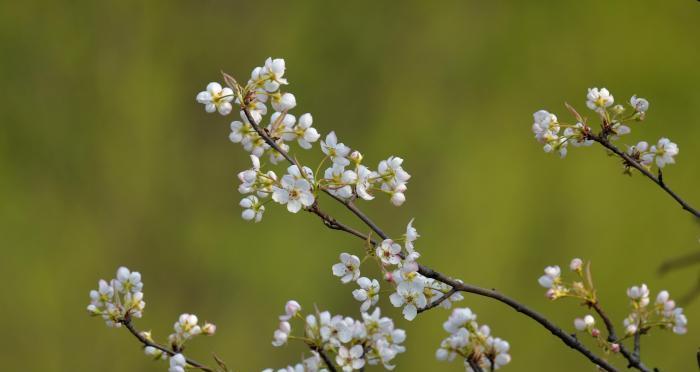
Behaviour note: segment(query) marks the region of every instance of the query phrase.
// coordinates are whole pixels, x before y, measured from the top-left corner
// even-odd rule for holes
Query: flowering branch
[[[568,346],[582,354],[592,362],[607,371],[613,372],[617,370],[606,361],[595,355],[576,339],[562,330],[538,313],[515,300],[495,291],[466,284],[451,278],[441,273],[422,265],[418,265],[418,273],[428,278],[434,279],[451,287],[450,294],[460,291],[467,292],[491,298],[506,304],[515,310],[531,318],[543,326],[560,339]],[[267,132],[260,127],[246,105],[241,105],[241,110],[253,128],[271,148],[280,153],[287,161],[301,169],[297,162],[270,137]],[[321,218],[326,226],[332,229],[343,231],[376,245],[370,237],[340,223],[336,219],[321,211],[316,201],[308,210]],[[388,239],[388,235],[365,214],[351,202],[340,202],[383,239]],[[431,304],[429,308],[423,308],[423,312],[439,304]],[[443,300],[450,296],[442,296]]]
[[[322,348],[312,344],[309,344],[310,349],[318,353],[327,367],[329,372],[336,372],[336,368],[327,354]]]
[[[143,332],[136,330],[131,321],[130,315],[126,317],[119,322],[124,325],[127,330],[142,343],[144,347],[151,347],[161,351],[172,357],[180,353],[166,347],[156,343],[144,336]],[[186,364],[206,372],[214,372],[214,370],[201,363],[189,358],[185,358]]]
[[[614,326],[611,320],[603,310],[598,301],[588,303],[589,306],[594,309],[596,313],[600,316],[604,323],[608,332],[608,341],[619,346],[619,351],[628,361],[628,368],[633,367],[644,372],[649,372],[650,370],[641,362],[637,346],[639,342],[638,338],[641,332],[635,332],[635,352],[631,353],[623,344],[619,342]]]
[[[667,186],[663,180],[663,174],[660,168],[658,171],[658,176],[656,176],[650,172],[647,168],[642,165],[626,153],[622,151],[611,143],[606,137],[597,135],[591,133],[587,137],[600,144],[624,160],[625,165],[633,167],[639,171],[645,176],[656,184],[674,199],[677,203],[681,205],[683,209],[687,211],[697,218],[700,218],[700,211],[694,208]]]

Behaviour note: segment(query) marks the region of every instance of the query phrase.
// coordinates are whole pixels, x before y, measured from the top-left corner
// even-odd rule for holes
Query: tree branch
[[[493,290],[486,289],[462,283],[443,274],[420,264],[418,272],[424,276],[446,284],[459,291],[472,293],[494,299],[533,319],[552,333],[568,346],[582,354],[597,366],[609,372],[617,372],[616,368],[590,351],[574,337],[565,332],[549,321],[543,316],[515,300]],[[332,229],[347,232],[366,241],[376,244],[370,237],[344,225],[320,210],[317,204],[308,210],[321,218],[326,226]],[[256,122],[246,107],[242,105],[241,108],[252,127],[264,140],[269,146],[279,153],[292,164],[302,169],[293,157],[278,146],[266,132]],[[329,195],[340,202],[383,239],[387,239],[388,235],[351,202],[346,202],[324,190]]]
[[[666,185],[660,173],[658,177],[651,173],[650,171],[640,164],[626,153],[622,151],[611,143],[609,141],[606,137],[589,133],[587,137],[597,142],[624,160],[626,165],[628,164],[636,169],[649,179],[655,183],[674,199],[677,203],[681,205],[683,209],[689,212],[697,218],[700,218],[700,212],[691,206]]]
[[[597,314],[602,318],[608,333],[608,341],[612,343],[617,343],[620,348],[620,352],[628,362],[628,368],[635,368],[641,371],[650,372],[651,370],[646,367],[635,353],[631,352],[620,342],[616,333],[615,328],[611,320],[603,310],[598,302],[589,302],[588,306],[594,309]]]
[[[417,311],[419,313],[426,311],[438,306],[458,291],[459,290],[453,287],[446,293],[441,297],[422,308]]]
[[[336,369],[329,357],[322,348],[315,345],[309,344],[309,347],[320,355],[322,359],[328,368],[329,372],[336,372]]]
[[[483,369],[479,366],[477,362],[470,358],[467,358],[467,361],[470,367],[473,371],[474,372],[483,372]]]
[[[128,314],[125,318],[120,321],[129,331],[132,335],[136,337],[145,347],[150,346],[159,350],[167,354],[171,357],[179,353],[168,348],[153,342],[147,339],[142,333],[135,329],[131,321],[131,319]],[[214,372],[214,370],[192,359],[186,358],[187,364],[206,372]]]

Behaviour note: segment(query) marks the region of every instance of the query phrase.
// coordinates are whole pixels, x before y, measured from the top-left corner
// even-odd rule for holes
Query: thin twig
[[[142,333],[135,329],[131,322],[131,318],[127,315],[127,317],[119,322],[124,325],[130,332],[133,335],[145,346],[149,346],[157,349],[167,354],[172,357],[178,353],[168,348],[153,342],[147,339]],[[187,364],[206,372],[214,372],[214,370],[192,359],[186,358]]]
[[[700,218],[700,212],[691,206],[665,184],[660,172],[658,177],[651,173],[650,171],[640,164],[626,153],[622,151],[611,143],[606,137],[588,133],[588,138],[597,142],[624,160],[625,163],[635,168],[645,176],[651,180],[664,190],[668,194],[679,204],[681,205],[683,209],[689,212],[697,218]]]
[[[448,299],[454,294],[459,291],[459,290],[453,287],[446,293],[441,297],[422,308],[417,311],[419,313],[426,311],[438,306],[443,302]]]
[[[619,340],[612,321],[603,310],[599,302],[589,302],[588,305],[595,310],[598,315],[602,318],[608,332],[608,341],[612,343],[617,343],[620,348],[620,352],[628,362],[628,368],[632,367],[645,372],[650,372],[651,370],[644,365],[639,358],[639,356],[628,350]]]
[[[418,272],[424,276],[446,284],[462,292],[467,292],[491,298],[503,303],[534,320],[544,327],[568,346],[582,354],[599,367],[610,372],[617,372],[616,368],[590,351],[574,337],[563,331],[540,314],[520,303],[496,291],[462,283],[443,274],[420,264]],[[241,109],[251,125],[270,147],[281,154],[287,160],[301,169],[295,159],[277,145],[273,139],[259,126],[245,106],[241,106]],[[364,240],[374,243],[370,237],[349,228],[345,225],[339,224],[336,219],[319,210],[318,205],[309,209],[322,219],[326,226],[335,230],[344,231]],[[324,190],[329,195],[340,202],[383,239],[387,239],[388,235],[366,215],[351,202],[346,202]]]
[[[326,365],[328,370],[331,372],[336,372],[336,369],[329,357],[322,348],[315,345],[310,344],[309,347],[313,350],[317,352],[319,354]]]
[[[467,358],[467,361],[470,367],[473,371],[474,372],[483,372],[483,370],[476,361],[475,361],[471,358]]]

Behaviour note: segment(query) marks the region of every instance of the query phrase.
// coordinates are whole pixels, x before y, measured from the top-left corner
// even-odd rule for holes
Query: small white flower
[[[638,303],[640,307],[644,307],[648,305],[650,300],[649,299],[649,292],[648,288],[645,283],[640,286],[634,286],[627,289],[627,296],[634,301]]]
[[[579,258],[573,258],[570,264],[570,268],[571,270],[576,272],[581,270],[583,265],[583,261]]]
[[[539,110],[533,114],[534,122],[532,126],[532,130],[538,142],[545,143],[548,137],[555,134],[559,133],[560,127],[556,115],[552,114],[545,110]]]
[[[611,106],[614,102],[614,98],[606,88],[588,88],[587,101],[586,103],[589,109],[600,112],[603,112],[606,108]]]
[[[390,295],[390,300],[394,307],[399,307],[403,306],[403,316],[409,321],[414,319],[417,314],[417,310],[426,307],[427,301],[421,287],[409,282],[402,282],[397,287],[397,291]]]
[[[178,353],[171,357],[169,363],[169,368],[168,372],[185,372],[185,369],[187,365],[186,359],[183,354]]]
[[[401,252],[401,246],[390,239],[385,239],[376,249],[376,254],[381,260],[383,264],[388,265],[394,265],[399,264],[401,260],[398,254]]]
[[[334,264],[332,267],[332,271],[334,275],[341,278],[341,282],[346,283],[357,280],[360,275],[360,259],[356,256],[344,252],[340,254],[340,263]]]
[[[360,288],[353,291],[352,294],[355,299],[362,302],[360,309],[361,312],[365,312],[372,306],[376,305],[379,299],[379,295],[380,287],[379,282],[375,279],[370,280],[369,278],[363,277],[358,279],[356,283],[358,284]]]
[[[375,179],[379,177],[379,176],[376,172],[372,171],[363,165],[358,165],[356,173],[357,177],[356,192],[359,197],[365,200],[371,200],[375,198],[371,193],[374,183]]]
[[[242,213],[242,218],[245,220],[250,221],[254,220],[256,223],[261,221],[263,214],[265,210],[265,205],[260,204],[259,200],[256,196],[250,195],[240,200],[240,206],[244,209]]]
[[[279,347],[287,343],[288,338],[291,331],[291,326],[289,322],[285,321],[281,321],[277,330],[274,331],[273,336],[273,340],[272,345],[275,347]]]
[[[553,286],[559,279],[561,271],[559,266],[549,266],[544,269],[545,274],[538,279],[540,285],[545,288],[552,288]]]
[[[355,345],[349,349],[345,346],[341,346],[336,357],[336,361],[343,371],[347,372],[360,369],[364,366],[365,362],[363,358],[364,353],[363,349],[361,345]]]
[[[193,314],[184,313],[180,315],[178,321],[174,325],[175,333],[170,335],[169,338],[170,342],[178,345],[182,345],[186,341],[197,335],[201,334],[202,332],[201,328],[198,324],[198,317]]]
[[[295,96],[291,93],[284,93],[282,94],[278,93],[271,96],[271,104],[275,111],[281,112],[293,109],[296,105],[296,100]]]
[[[645,99],[640,97],[639,99],[636,95],[633,95],[630,100],[630,105],[634,108],[636,112],[640,113],[644,113],[648,110],[649,106],[649,102]]]
[[[286,204],[289,212],[296,213],[303,207],[309,207],[314,203],[315,199],[313,194],[311,191],[311,184],[305,179],[298,179],[292,174],[287,174],[281,178],[281,187],[274,185],[273,190],[272,199],[280,204]]]
[[[321,149],[333,162],[343,166],[346,166],[350,164],[349,160],[346,158],[350,152],[350,148],[346,146],[342,143],[338,143],[337,137],[335,132],[330,132],[326,137],[325,141],[321,141]]]
[[[289,300],[285,305],[285,315],[280,316],[279,319],[285,321],[289,320],[293,317],[301,310],[301,306],[297,301],[293,300]]]
[[[313,146],[311,144],[317,141],[320,137],[320,135],[315,128],[312,127],[313,121],[311,114],[305,113],[299,117],[297,124],[293,128],[289,128],[287,132],[283,133],[281,137],[286,141],[292,141],[296,139],[301,148],[309,149]]]
[[[679,152],[678,146],[667,138],[661,138],[656,145],[651,147],[650,152],[654,154],[655,156],[656,165],[660,168],[663,168],[667,164],[674,164],[675,162],[674,156],[676,156]]]
[[[197,102],[205,105],[205,112],[212,113],[217,111],[222,115],[227,115],[232,111],[233,91],[232,89],[227,87],[223,88],[219,83],[213,82],[207,85],[206,90],[199,93],[196,98]]]

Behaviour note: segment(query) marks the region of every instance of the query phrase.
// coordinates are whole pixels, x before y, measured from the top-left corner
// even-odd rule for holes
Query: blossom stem
[[[467,358],[467,361],[471,369],[475,372],[483,372],[483,370],[478,364],[478,363],[471,358]]]
[[[441,297],[435,301],[429,303],[429,304],[422,308],[418,309],[418,313],[422,313],[423,312],[431,309],[438,306],[444,301],[448,299],[454,294],[459,291],[457,289],[453,287]]]
[[[167,354],[172,357],[178,353],[163,346],[153,342],[148,339],[140,332],[136,330],[131,322],[131,318],[127,315],[128,316],[120,321],[130,332],[133,335],[145,346],[149,346],[157,349]],[[192,359],[186,358],[187,364],[206,372],[214,372],[214,370]]]
[[[685,201],[665,184],[660,174],[658,177],[653,174],[647,169],[632,158],[626,153],[622,151],[611,143],[605,136],[588,133],[588,138],[597,142],[624,160],[626,164],[628,164],[635,168],[648,178],[655,183],[674,199],[677,203],[681,205],[683,209],[689,212],[697,218],[700,218],[700,211],[694,208]]]

